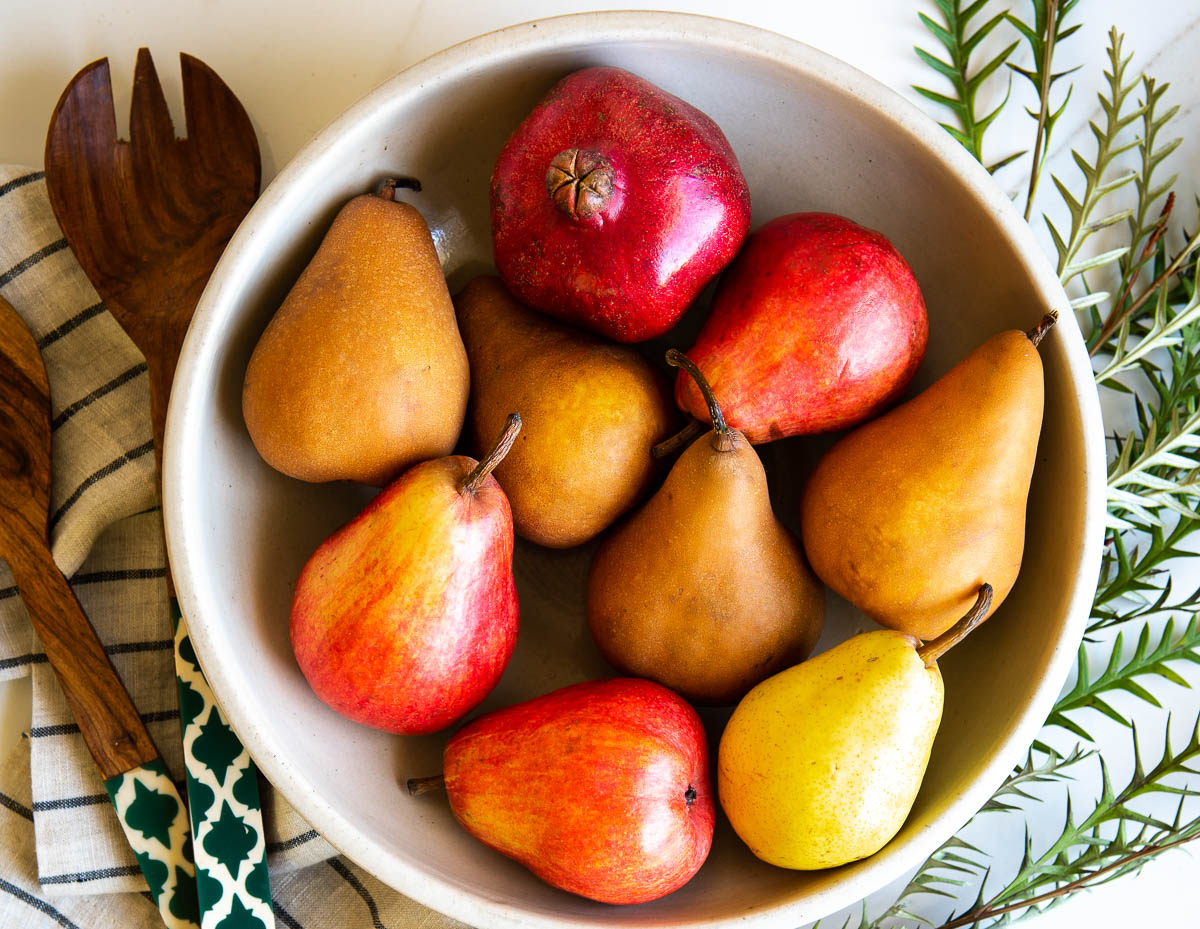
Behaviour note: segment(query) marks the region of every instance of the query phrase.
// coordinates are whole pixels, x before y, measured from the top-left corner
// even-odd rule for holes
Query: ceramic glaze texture
[[[492,263],[487,189],[496,157],[513,130],[554,83],[573,70],[601,64],[628,69],[705,112],[721,127],[740,163],[754,201],[754,227],[791,211],[835,211],[887,236],[911,266],[929,309],[929,350],[910,390],[922,389],[997,330],[1031,327],[1048,310],[1068,307],[1054,273],[1018,214],[981,168],[939,128],[898,97],[850,68],[801,44],[749,27],[685,15],[613,13],[580,15],[515,27],[448,50],[385,83],[316,138],[269,187],[231,244],[198,309],[178,371],[167,436],[165,506],[172,561],[195,646],[219,700],[265,773],[330,840],[395,888],[473,925],[511,927],[798,925],[851,903],[915,866],[983,803],[1030,743],[1067,675],[1090,603],[1099,560],[1103,513],[1103,438],[1087,356],[1069,312],[1040,347],[1046,371],[1046,412],[1030,500],[1025,568],[1001,610],[942,663],[946,694],[943,722],[914,811],[891,843],[872,858],[832,871],[798,874],[759,862],[719,816],[712,851],[697,877],[668,898],[632,907],[610,907],[559,892],[467,835],[437,797],[408,798],[403,780],[437,772],[448,733],[400,738],[360,727],[335,714],[313,694],[291,655],[286,622],[296,577],[319,543],[361,509],[372,492],[344,485],[313,487],[279,475],[257,457],[240,418],[240,386],[255,342],[342,204],[390,174],[418,177],[424,189],[406,195],[431,226],[453,292]],[[511,663],[480,711],[506,706],[585,679],[612,676],[587,634],[582,597],[591,548],[553,552],[518,541],[515,558],[522,629]],[[803,475],[824,447],[823,440],[792,439],[761,446],[777,514],[794,529]],[[819,652],[874,624],[832,596]],[[665,345],[690,346],[703,316],[703,306],[645,351],[659,365]],[[715,739],[728,711],[704,710],[700,715]]]

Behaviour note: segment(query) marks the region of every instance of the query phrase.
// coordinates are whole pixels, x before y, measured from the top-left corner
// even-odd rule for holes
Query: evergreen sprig
[[[1157,524],[1149,526],[1145,532],[1117,531],[1110,536],[1111,543],[1102,560],[1101,573],[1088,628],[1091,635],[1122,623],[1177,611],[1186,611],[1200,605],[1200,590],[1182,600],[1171,603],[1172,587],[1170,573],[1163,567],[1175,559],[1195,556],[1182,545],[1197,529],[1195,521],[1181,518],[1169,530]]]
[[[1133,288],[1146,265],[1160,252],[1161,244],[1174,203],[1174,195],[1169,193],[1178,176],[1174,174],[1162,181],[1156,181],[1155,173],[1164,160],[1178,147],[1182,141],[1179,137],[1160,143],[1159,132],[1179,112],[1177,105],[1160,114],[1157,107],[1170,85],[1159,85],[1150,77],[1143,75],[1142,127],[1141,140],[1138,147],[1141,165],[1135,183],[1137,190],[1137,207],[1128,220],[1130,251],[1120,259],[1121,283],[1107,319],[1101,320],[1097,309],[1092,308],[1091,333],[1088,342],[1090,352],[1094,354],[1105,345],[1123,317],[1128,317],[1136,308],[1132,294]],[[1164,195],[1167,199],[1160,211],[1157,205]],[[1142,295],[1153,291],[1153,284]]]
[[[913,89],[924,97],[950,110],[957,119],[958,126],[947,123],[940,124],[978,160],[983,163],[983,140],[985,132],[1002,110],[1009,94],[989,112],[979,115],[976,105],[978,93],[985,81],[1006,63],[1020,42],[1014,41],[1000,52],[982,63],[974,62],[972,56],[995,29],[1005,23],[1007,15],[1003,10],[975,26],[971,25],[987,4],[989,0],[977,0],[964,4],[963,0],[933,0],[943,16],[940,24],[922,12],[918,14],[922,23],[945,48],[948,61],[918,47],[914,49],[920,59],[949,81],[953,90],[951,95],[914,85]],[[989,171],[994,171],[1023,154],[1018,151],[988,166]]]
[[[957,898],[963,887],[977,883],[978,889],[972,905],[942,924],[938,929],[975,929],[987,920],[989,929],[1009,923],[1016,917],[1043,911],[1072,892],[1106,882],[1138,868],[1147,859],[1200,836],[1200,816],[1185,817],[1185,801],[1200,796],[1200,788],[1187,782],[1200,773],[1200,720],[1198,716],[1187,742],[1180,750],[1172,748],[1168,723],[1162,754],[1153,767],[1146,771],[1136,728],[1130,727],[1134,770],[1121,790],[1115,790],[1103,757],[1077,748],[1067,759],[1050,752],[1041,766],[1028,762],[1012,774],[996,795],[1016,794],[1036,803],[1038,799],[1013,786],[1036,779],[1066,781],[1072,778],[1061,769],[1096,756],[1101,776],[1101,792],[1090,814],[1077,820],[1068,793],[1065,821],[1058,837],[1043,853],[1035,854],[1027,828],[1023,854],[1014,876],[997,891],[990,883],[992,872],[984,852],[955,835],[924,862],[890,908],[870,919],[865,909],[856,929],[883,929],[897,925],[896,920],[933,925],[929,919],[914,912],[913,903],[922,894]],[[1163,792],[1179,797],[1173,819],[1169,822],[1151,816],[1138,809],[1143,800]],[[1041,776],[1029,777],[1029,770],[1041,771]],[[998,809],[1016,809],[1006,804]],[[842,929],[850,929],[851,919]]]
[[[1168,717],[1161,758],[1146,771],[1136,727],[1113,706],[1110,695],[1123,691],[1157,708],[1158,700],[1144,683],[1154,680],[1186,686],[1182,664],[1200,664],[1200,620],[1193,618],[1176,633],[1175,615],[1200,608],[1200,589],[1181,597],[1172,590],[1169,562],[1194,555],[1186,544],[1200,529],[1200,258],[1200,234],[1184,236],[1183,246],[1168,254],[1168,221],[1175,203],[1173,175],[1161,180],[1160,168],[1180,142],[1164,133],[1179,107],[1162,108],[1167,87],[1146,76],[1131,78],[1120,32],[1109,32],[1104,91],[1098,96],[1103,118],[1090,124],[1095,154],[1070,153],[1083,178],[1077,194],[1058,176],[1051,176],[1071,219],[1061,230],[1042,214],[1056,251],[1059,279],[1076,294],[1071,304],[1084,316],[1099,387],[1129,398],[1136,422],[1124,435],[1113,435],[1109,475],[1109,529],[1086,641],[1079,650],[1075,684],[1059,698],[1045,725],[1068,731],[1080,741],[1065,759],[1040,739],[980,813],[1017,815],[1040,799],[1026,787],[1056,781],[1065,792],[1073,773],[1062,770],[1094,755],[1088,710],[1131,727],[1134,770],[1125,786],[1115,791],[1103,758],[1098,758],[1102,788],[1089,814],[1077,819],[1070,806],[1058,838],[1038,854],[1027,831],[1025,852],[1015,873],[997,889],[988,854],[956,835],[925,861],[890,908],[871,919],[864,908],[858,929],[930,923],[914,909],[920,895],[960,897],[964,887],[978,885],[975,901],[941,929],[1004,925],[1022,915],[1043,911],[1073,892],[1127,874],[1158,853],[1200,837],[1200,820],[1189,801],[1200,793],[1200,716],[1185,747],[1172,750]],[[1032,49],[1034,65],[1026,70],[1002,61],[1034,84],[1040,107],[1027,111],[1037,122],[1026,203],[1028,216],[1048,150],[1048,134],[1066,107],[1071,91],[1052,104],[1049,91],[1067,72],[1053,70],[1054,50],[1076,27],[1063,24],[1077,0],[1032,0],[1033,23],[1006,16]],[[962,56],[962,14],[976,15],[984,5],[935,0],[948,24],[940,36],[960,74],[968,73],[968,56]],[[1147,814],[1142,800],[1161,793],[1178,797],[1174,817],[1168,821]],[[1124,224],[1125,243],[1096,253],[1086,248],[1093,234]],[[960,81],[957,106],[921,92],[953,110],[967,126],[976,101]],[[1126,209],[1107,207],[1109,197],[1133,185],[1136,206]],[[1120,156],[1136,148],[1141,166],[1135,171],[1115,171]],[[951,131],[981,161],[982,138]],[[1136,644],[1127,658],[1125,628],[1140,622]],[[1108,648],[1102,671],[1092,672],[1092,654]],[[1111,291],[1091,286],[1088,277],[1114,281]],[[994,17],[985,23],[989,32],[998,27]],[[934,68],[948,77],[946,61]],[[1157,635],[1153,622],[1167,618]],[[992,58],[989,74],[1001,66]]]
[[[1071,690],[1060,697],[1044,725],[1065,728],[1084,740],[1091,741],[1090,733],[1069,716],[1073,712],[1088,709],[1094,710],[1123,725],[1130,725],[1130,721],[1104,699],[1104,694],[1116,691],[1124,691],[1156,707],[1162,707],[1156,697],[1139,682],[1139,678],[1154,676],[1184,687],[1189,685],[1171,666],[1177,662],[1183,661],[1200,664],[1200,619],[1193,618],[1176,637],[1173,619],[1168,619],[1156,643],[1151,645],[1153,635],[1150,623],[1143,623],[1134,652],[1128,659],[1123,658],[1124,631],[1118,633],[1114,641],[1108,644],[1110,655],[1107,666],[1093,678],[1086,642],[1078,650],[1075,683]]]
[[[1110,31],[1107,53],[1110,68],[1104,72],[1108,88],[1097,96],[1104,115],[1103,127],[1092,120],[1089,125],[1096,143],[1096,153],[1090,160],[1074,149],[1071,156],[1084,178],[1083,192],[1078,198],[1056,174],[1050,176],[1070,213],[1070,226],[1065,237],[1047,216],[1042,215],[1057,252],[1057,270],[1064,287],[1085,273],[1113,264],[1129,252],[1129,245],[1090,255],[1082,255],[1083,247],[1096,232],[1130,218],[1132,210],[1118,210],[1093,219],[1101,201],[1131,183],[1138,175],[1132,170],[1110,176],[1110,168],[1119,156],[1137,146],[1137,139],[1129,139],[1125,131],[1142,116],[1145,105],[1129,106],[1129,98],[1138,81],[1125,79],[1131,57],[1122,54],[1123,37],[1115,28]],[[1077,308],[1092,306],[1110,295],[1089,293],[1071,303]]]
[[[1064,896],[1063,889],[1077,890],[1121,876],[1152,855],[1200,835],[1200,817],[1184,818],[1185,800],[1200,796],[1200,787],[1187,782],[1200,773],[1200,721],[1198,717],[1186,744],[1179,751],[1172,748],[1168,723],[1162,755],[1152,768],[1146,770],[1135,728],[1132,733],[1134,769],[1126,786],[1115,791],[1104,758],[1098,755],[1102,790],[1091,814],[1077,820],[1068,801],[1065,822],[1058,838],[1042,854],[1034,854],[1027,830],[1024,853],[1016,875],[997,891],[989,891],[986,871],[982,876],[976,900],[967,910],[944,923],[940,929],[976,927],[986,919],[991,927],[1007,924],[1020,910],[1052,904]],[[1174,820],[1164,821],[1140,811],[1137,802],[1164,792],[1179,797]]]
[[[1022,35],[1031,49],[1033,64],[1031,68],[1023,68],[1012,62],[1007,63],[1009,68],[1027,79],[1033,86],[1038,98],[1038,110],[1026,108],[1026,112],[1037,122],[1024,215],[1026,221],[1030,218],[1044,164],[1049,151],[1051,134],[1058,120],[1067,107],[1073,87],[1069,87],[1056,106],[1050,101],[1054,85],[1078,68],[1055,72],[1052,66],[1057,46],[1081,27],[1081,23],[1066,26],[1067,17],[1078,4],[1078,0],[1030,0],[1034,17],[1032,23],[1028,23],[1011,12],[1005,14],[1007,19]]]

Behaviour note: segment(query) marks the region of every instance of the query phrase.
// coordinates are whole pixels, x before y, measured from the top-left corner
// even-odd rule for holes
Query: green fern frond
[[[1030,0],[1033,14],[1032,25],[1010,12],[1006,14],[1007,19],[1025,39],[1032,53],[1033,67],[1027,70],[1009,62],[1008,68],[1025,78],[1033,85],[1038,98],[1038,110],[1025,110],[1037,123],[1024,215],[1026,220],[1030,218],[1038,186],[1049,150],[1051,134],[1059,118],[1067,107],[1073,89],[1070,85],[1056,106],[1051,100],[1053,87],[1060,80],[1078,69],[1053,72],[1053,60],[1058,45],[1080,28],[1080,24],[1066,25],[1067,16],[1078,6],[1078,0]]]
[[[1124,691],[1154,706],[1160,706],[1158,700],[1138,682],[1138,678],[1153,676],[1184,687],[1189,685],[1171,666],[1179,661],[1200,664],[1200,620],[1193,618],[1176,638],[1174,620],[1168,620],[1157,642],[1151,646],[1152,632],[1150,624],[1143,623],[1133,655],[1122,661],[1124,633],[1120,631],[1112,644],[1108,664],[1099,675],[1092,677],[1086,644],[1079,646],[1076,681],[1072,689],[1060,697],[1046,722],[1046,726],[1060,726],[1078,735],[1083,739],[1091,739],[1087,731],[1069,717],[1070,713],[1086,709],[1093,709],[1123,725],[1129,725],[1129,720],[1113,708],[1101,695],[1117,691]]]
[[[1076,198],[1065,183],[1055,175],[1051,177],[1070,213],[1070,226],[1065,237],[1048,217],[1044,218],[1056,247],[1058,275],[1064,286],[1085,272],[1119,260],[1128,252],[1128,245],[1092,258],[1081,258],[1080,253],[1087,240],[1098,230],[1127,219],[1132,211],[1118,211],[1094,220],[1093,215],[1104,198],[1134,181],[1138,175],[1131,171],[1110,178],[1109,170],[1117,157],[1138,143],[1124,140],[1125,130],[1140,118],[1145,108],[1144,103],[1130,108],[1129,99],[1136,82],[1127,80],[1126,75],[1131,57],[1122,54],[1123,36],[1114,29],[1110,33],[1107,53],[1109,68],[1105,73],[1107,92],[1097,95],[1105,117],[1103,129],[1093,121],[1089,124],[1096,143],[1095,157],[1089,160],[1077,151],[1072,152],[1076,164],[1085,179],[1082,197]]]
[[[957,120],[957,126],[943,123],[943,127],[979,161],[984,164],[983,147],[984,134],[1008,102],[1011,82],[1002,100],[990,111],[980,115],[976,106],[978,92],[987,79],[1004,66],[1019,44],[1019,40],[1013,42],[996,55],[980,63],[972,60],[972,55],[989,35],[1007,19],[1006,12],[997,13],[972,29],[971,23],[987,4],[988,0],[975,0],[967,4],[962,0],[934,0],[944,19],[940,24],[922,12],[918,14],[923,25],[944,47],[948,61],[919,47],[913,48],[920,59],[949,82],[953,91],[949,94],[914,85],[913,89],[923,97],[950,110]],[[1022,154],[1016,152],[987,167],[993,172]]]

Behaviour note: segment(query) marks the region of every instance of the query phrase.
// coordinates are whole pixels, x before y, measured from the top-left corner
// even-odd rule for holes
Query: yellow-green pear
[[[414,463],[451,454],[464,421],[469,385],[468,359],[455,320],[454,310],[428,226],[414,206],[393,199],[394,182],[388,182],[378,194],[356,196],[340,210],[317,251],[262,334],[249,362],[243,388],[243,414],[250,436],[263,459],[279,471],[302,480],[319,482],[343,479],[380,486]]]
[[[943,710],[943,682],[935,660],[984,619],[993,594],[990,585],[981,585],[975,605],[949,632],[924,646],[908,634],[890,630],[862,633],[809,660],[772,676],[752,689],[737,706],[721,737],[718,759],[718,797],[734,829],[757,857],[777,866],[805,871],[838,866],[873,855],[895,835],[909,814],[923,778]]]

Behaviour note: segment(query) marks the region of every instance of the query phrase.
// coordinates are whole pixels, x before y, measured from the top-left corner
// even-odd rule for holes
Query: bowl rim
[[[686,920],[680,926],[799,924],[831,914],[871,894],[920,863],[979,810],[1033,741],[1070,671],[1089,611],[1099,570],[1105,513],[1106,461],[1100,407],[1089,358],[1067,296],[1033,232],[987,171],[939,126],[904,97],[846,62],[794,39],[752,25],[697,14],[651,11],[605,11],[568,14],[510,25],[463,41],[422,59],[377,86],[306,143],[269,184],[231,239],[199,302],[176,368],[175,388],[208,375],[216,363],[218,332],[236,308],[228,295],[239,291],[250,273],[256,232],[296,182],[315,166],[346,130],[373,113],[453,76],[521,54],[577,46],[582,36],[593,42],[677,41],[764,58],[851,98],[906,137],[917,150],[948,167],[997,224],[1049,305],[1064,308],[1057,329],[1070,386],[1080,399],[1085,491],[1083,530],[1064,627],[1035,693],[971,784],[919,831],[859,864],[850,878],[792,901],[725,920]],[[420,903],[471,925],[527,927],[601,926],[603,920],[549,916],[481,896],[393,857],[383,845],[367,839],[289,767],[272,740],[270,714],[244,697],[225,670],[218,630],[203,620],[214,612],[201,585],[196,584],[190,552],[203,527],[188,518],[185,489],[193,482],[203,437],[192,425],[202,418],[192,412],[208,396],[202,391],[174,389],[169,403],[163,459],[163,510],[168,551],[182,613],[189,618],[190,638],[220,705],[261,770],[290,803],[333,846],[393,888]]]

